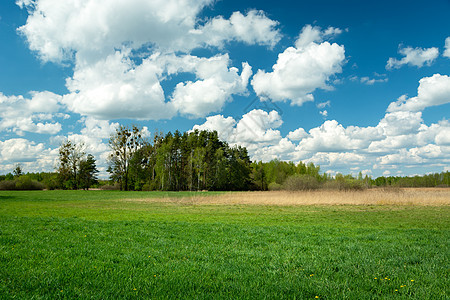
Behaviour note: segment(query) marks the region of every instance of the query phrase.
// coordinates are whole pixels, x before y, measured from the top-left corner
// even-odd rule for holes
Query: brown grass
[[[199,196],[178,198],[157,198],[135,199],[128,199],[125,201],[152,202],[158,202],[173,203],[191,205],[274,205],[285,206],[308,205],[399,205],[422,206],[446,206],[450,205],[450,188],[418,188],[396,189],[383,189],[379,188],[362,191],[333,191],[327,190],[294,192],[280,191],[254,192],[234,192],[226,193],[221,195],[207,196],[199,194]]]

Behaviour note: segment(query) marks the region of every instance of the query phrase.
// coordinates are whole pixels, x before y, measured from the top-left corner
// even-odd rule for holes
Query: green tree
[[[78,189],[80,180],[79,175],[79,169],[81,160],[86,156],[84,151],[85,147],[84,143],[77,144],[69,140],[65,140],[59,148],[59,159],[57,171],[59,180],[61,187],[65,188],[74,189]]]
[[[97,173],[99,172],[96,167],[96,161],[93,155],[89,154],[88,154],[86,158],[81,160],[79,166],[79,187],[85,189],[85,190],[89,189],[92,185],[98,183]]]
[[[13,173],[14,177],[18,178],[19,177],[23,175],[23,173],[21,165],[18,163],[17,165],[16,163],[15,170],[14,168]]]
[[[135,126],[130,127],[126,126],[120,126],[110,138],[109,145],[111,152],[109,156],[109,164],[108,171],[111,175],[111,179],[119,183],[121,190],[129,190],[130,186],[130,173],[131,159],[136,152],[146,144],[146,141],[142,133],[142,129]]]

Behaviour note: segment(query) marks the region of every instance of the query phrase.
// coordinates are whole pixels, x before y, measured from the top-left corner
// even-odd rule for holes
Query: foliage
[[[22,175],[13,180],[9,180],[1,181],[0,184],[0,190],[42,190],[44,189],[44,185],[38,181],[32,180],[30,176],[26,175]]]
[[[275,182],[271,182],[268,186],[268,190],[271,191],[278,191],[283,189],[283,186],[282,185]]]
[[[287,178],[283,185],[283,189],[291,191],[310,190],[314,190],[319,188],[319,182],[316,177],[310,176],[312,175],[304,175],[306,174],[300,175],[296,174]]]
[[[130,169],[132,168],[136,171],[138,170],[140,162],[135,155],[138,151],[140,149],[146,145],[146,141],[143,135],[142,130],[135,126],[131,128],[124,126],[120,126],[112,136],[110,137],[109,144],[111,151],[109,158],[109,166],[108,171],[111,175],[111,178],[119,183],[121,190],[129,190],[132,185],[130,175]]]
[[[250,175],[251,171],[250,160],[246,149],[239,146],[231,147],[226,143],[219,140],[217,132],[197,131],[181,133],[177,131],[173,134],[169,132],[165,136],[161,133],[155,135],[152,143],[139,138],[140,129],[135,127],[131,131],[126,128],[120,128],[110,140],[111,149],[110,166],[109,170],[112,180],[119,183],[123,190],[166,190],[170,191],[217,190],[248,190],[251,186]],[[127,139],[137,144],[131,147],[124,148]]]
[[[376,178],[373,182],[374,185],[379,186],[387,186],[410,187],[435,187],[439,186],[446,187],[450,187],[450,171],[429,174],[421,176],[416,175],[411,177],[407,176],[403,177],[398,176],[380,177]]]
[[[57,171],[58,173],[57,184],[52,180],[48,182],[51,189],[58,187],[65,189],[73,189],[75,190],[80,188],[87,189],[98,181],[96,175],[98,172],[94,158],[90,153],[86,156],[84,143],[80,143],[78,144],[69,140],[65,140],[59,148],[59,159]]]
[[[86,190],[90,188],[92,185],[98,183],[97,173],[99,172],[96,167],[96,162],[94,157],[90,154],[88,154],[86,158],[81,160],[79,164],[79,187]]]
[[[15,178],[22,176],[23,174],[22,168],[20,164],[17,164],[13,172],[14,177],[17,177]]]

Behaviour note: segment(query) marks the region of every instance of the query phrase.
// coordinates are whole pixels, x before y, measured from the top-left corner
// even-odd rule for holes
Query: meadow
[[[0,299],[174,299],[433,299],[449,299],[450,189],[427,189],[383,190],[379,189],[356,192],[319,191],[294,193],[282,192],[252,192],[226,193],[81,191],[0,191]]]

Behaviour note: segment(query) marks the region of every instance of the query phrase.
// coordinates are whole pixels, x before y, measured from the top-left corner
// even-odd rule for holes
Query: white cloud
[[[13,163],[20,162],[27,162],[36,160],[41,154],[45,150],[45,146],[41,143],[37,144],[34,142],[21,138],[16,138],[3,141],[4,142],[0,141],[0,151],[1,155],[0,157],[0,161],[5,162]]]
[[[234,12],[228,20],[220,16],[214,18],[210,20],[203,26],[197,28],[189,32],[188,39],[193,38],[197,40],[194,44],[203,44],[206,46],[212,46],[223,47],[224,42],[233,41],[239,41],[248,44],[253,44],[266,45],[272,47],[276,45],[281,38],[281,35],[278,29],[276,29],[279,23],[266,17],[263,11],[251,10],[245,15],[239,12]]]
[[[119,127],[119,123],[111,123],[105,120],[97,120],[91,117],[87,117],[89,118],[84,118],[85,127],[81,130],[82,135],[89,136],[101,139],[109,139],[111,135],[115,133],[116,129]]]
[[[416,97],[408,98],[405,96],[400,97],[397,101],[390,104],[387,110],[388,112],[403,111],[421,111],[427,107],[445,104],[450,102],[450,77],[446,75],[435,74],[431,77],[422,78],[419,82],[418,92]]]
[[[61,96],[55,94],[50,92],[30,92],[32,98],[28,99],[21,96],[6,96],[0,92],[0,131],[8,131],[10,130],[19,135],[24,135],[24,132],[28,132],[44,134],[56,134],[62,129],[61,124],[53,121],[54,118],[65,117],[57,112],[61,109]],[[49,122],[40,122],[42,121],[51,121]]]
[[[360,166],[366,162],[366,157],[363,155],[350,152],[342,152],[338,153],[334,152],[319,152],[314,154],[311,158],[306,160],[306,162],[312,162],[321,166],[322,167],[331,167],[329,168],[338,167],[349,166],[351,165],[356,166],[354,165]]]
[[[389,58],[388,63],[387,61],[386,69],[390,69],[399,68],[404,65],[410,65],[418,67],[422,67],[425,65],[431,65],[435,59],[439,56],[439,52],[438,48],[434,47],[426,49],[418,48],[407,47],[405,48],[400,48],[398,52],[404,56],[401,60],[394,58]]]
[[[277,62],[273,67],[273,72],[267,73],[262,70],[258,70],[251,83],[257,95],[263,99],[269,98],[275,101],[285,101],[290,100],[292,105],[301,105],[305,102],[315,100],[312,94],[317,88],[325,89],[329,89],[328,81],[331,76],[342,71],[342,66],[345,60],[344,47],[334,43],[324,42],[320,44],[313,42],[318,39],[316,30],[312,30],[304,29],[296,43],[296,48],[292,47],[287,48],[284,52],[279,54]]]
[[[388,78],[375,78],[363,77],[359,80],[361,80],[361,83],[363,83],[367,85],[372,85],[376,83],[380,83],[387,82],[388,80]]]
[[[139,0],[88,0],[80,1],[37,0],[33,1],[19,1],[21,7],[26,6],[30,14],[25,25],[18,30],[25,35],[29,43],[30,49],[38,52],[42,60],[59,62],[72,58],[75,53],[78,59],[84,61],[90,61],[112,54],[112,49],[119,48],[125,43],[136,49],[147,43],[152,43],[164,48],[170,48],[186,35],[195,26],[197,14],[207,5],[213,2],[209,0],[157,0],[153,1]]]
[[[407,134],[414,132],[417,132],[423,122],[421,112],[397,111],[398,112],[387,113],[383,119],[379,123],[377,127],[383,130],[384,135],[389,136],[395,136]]]
[[[331,119],[330,121],[326,121],[319,127],[314,128],[309,131],[309,136],[301,140],[298,146],[300,150],[311,152],[335,152],[351,150],[360,148],[361,141],[356,139],[351,139],[346,132],[345,128],[336,121]]]
[[[318,103],[316,106],[318,107],[316,108],[323,109],[327,107],[330,107],[331,103],[330,105],[330,101],[325,101],[327,102]]]
[[[320,43],[324,41],[332,38],[342,33],[342,29],[332,27],[328,27],[326,30],[322,31],[320,27],[316,26],[312,26],[308,24],[302,28],[302,30],[298,38],[295,43],[295,47],[300,49],[306,47],[312,43]]]
[[[450,37],[447,37],[445,41],[445,49],[443,53],[443,56],[446,57],[450,58]]]
[[[158,78],[162,74],[162,70],[154,62],[152,57],[143,60],[142,64],[136,66],[127,56],[126,52],[118,52],[92,65],[75,69],[73,78],[67,80],[67,84],[70,94],[64,96],[63,101],[71,111],[84,115],[100,119],[116,119],[120,118],[141,119],[158,119],[169,118],[175,115],[176,111],[171,105],[165,102],[164,92]]]
[[[211,116],[206,118],[206,122],[201,125],[195,125],[192,130],[200,130],[217,131],[220,139],[223,140],[228,141],[231,139],[230,135],[234,134],[234,128],[236,121],[231,117],[226,118],[221,115]]]
[[[299,141],[304,138],[308,136],[308,134],[303,128],[299,128],[295,130],[288,133],[287,138],[291,140],[292,141]]]
[[[211,57],[213,58],[199,58],[194,56],[172,57],[167,58],[169,73],[188,72],[194,72],[198,80],[194,82],[190,81],[178,83],[174,90],[170,104],[183,115],[195,117],[203,117],[212,112],[217,112],[221,110],[227,101],[230,101],[233,94],[243,94],[247,92],[248,80],[252,73],[251,67],[247,63],[243,63],[241,75],[238,74],[238,69],[234,67],[229,68],[230,60],[227,54]],[[175,66],[178,70],[169,70]]]
[[[31,50],[37,51],[42,60],[58,62],[66,60],[72,60],[75,55],[79,63],[93,62],[103,57],[113,54],[113,50],[121,47],[126,44],[129,48],[138,49],[145,44],[163,51],[189,51],[197,47],[214,46],[222,47],[226,41],[237,41],[246,43],[273,46],[280,40],[281,36],[277,27],[278,23],[266,17],[263,11],[250,10],[246,16],[239,12],[234,12],[228,20],[220,16],[207,21],[204,25],[199,26],[197,17],[201,10],[215,1],[211,0],[94,0],[74,1],[42,0],[26,1],[22,0],[17,2],[20,7],[26,7],[30,14],[26,24],[18,29],[26,36]]]
[[[247,113],[237,122],[234,134],[231,138],[231,142],[238,144],[250,146],[257,143],[268,144],[277,142],[281,139],[281,135],[279,131],[275,129],[281,126],[283,122],[278,112],[276,111],[267,112],[260,109],[256,109]]]
[[[277,111],[266,112],[260,109],[255,109],[243,115],[241,119],[237,121],[230,117],[225,118],[221,115],[212,116],[207,118],[206,122],[200,125],[195,125],[192,130],[216,130],[221,138],[223,138],[232,145],[241,145],[246,147],[252,155],[261,145],[275,145],[282,139],[280,131],[275,129],[281,126],[283,122]]]
[[[98,119],[115,119],[124,118],[150,120],[169,119],[179,112],[190,117],[202,117],[212,112],[219,112],[226,102],[231,100],[233,95],[246,93],[249,78],[252,74],[251,67],[243,62],[241,75],[236,67],[230,67],[231,61],[227,55],[219,55],[208,58],[200,58],[188,55],[192,49],[200,47],[223,47],[225,43],[233,41],[273,47],[281,38],[277,21],[271,20],[262,11],[250,10],[246,15],[235,11],[228,20],[221,16],[206,20],[199,20],[198,15],[203,8],[213,3],[213,0],[158,0],[154,1],[136,0],[101,0],[67,1],[43,0],[25,1],[16,2],[21,8],[26,7],[29,12],[27,23],[18,29],[28,40],[30,49],[36,51],[42,60],[55,62],[74,61],[75,65],[73,77],[67,79],[67,87],[70,93],[64,96],[64,102],[71,111]],[[173,93],[163,90],[161,82],[180,72],[195,74],[197,81],[178,82]]]

